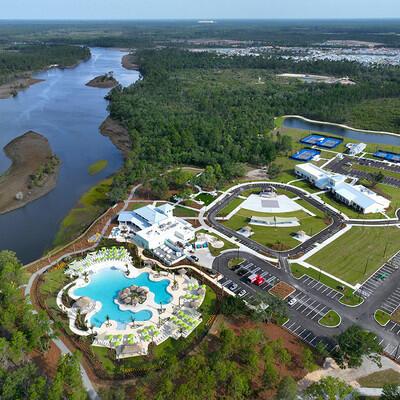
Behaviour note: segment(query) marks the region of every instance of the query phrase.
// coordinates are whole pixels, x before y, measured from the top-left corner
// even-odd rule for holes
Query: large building
[[[192,225],[182,219],[173,216],[173,212],[174,206],[167,203],[157,207],[152,205],[145,206],[133,211],[121,212],[118,217],[118,221],[121,229],[129,229],[133,235],[133,239],[139,246],[149,250],[153,250],[158,248],[162,248],[166,245],[174,250],[178,248],[180,244],[185,244],[193,239],[195,235]]]
[[[363,214],[384,212],[390,205],[390,201],[362,185],[353,185],[345,182],[347,177],[343,175],[330,172],[310,163],[297,165],[295,167],[295,174],[307,180],[321,190],[328,190],[339,200]]]

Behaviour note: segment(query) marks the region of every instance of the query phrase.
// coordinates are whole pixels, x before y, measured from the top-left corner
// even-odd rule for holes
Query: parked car
[[[243,297],[246,293],[247,295],[247,291],[243,289],[238,293],[238,297]]]
[[[292,298],[288,301],[288,305],[292,307],[294,305],[297,303],[297,299],[296,298]]]
[[[190,255],[192,256],[189,256],[189,259],[194,262],[198,262],[199,260],[200,259],[196,256],[194,255]]]
[[[234,283],[228,288],[232,291],[233,291],[237,289],[238,287],[239,286],[235,283]]]
[[[245,275],[248,271],[247,270],[242,268],[243,269],[239,269],[237,272],[238,275],[241,276]]]
[[[247,278],[249,282],[258,286],[261,286],[265,281],[265,279],[259,275],[257,274],[252,274]]]

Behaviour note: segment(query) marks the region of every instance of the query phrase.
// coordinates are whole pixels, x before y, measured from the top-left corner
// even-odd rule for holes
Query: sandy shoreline
[[[115,87],[119,84],[117,80],[115,78],[111,77],[97,76],[85,84],[85,86],[97,88],[109,88],[111,89]]]
[[[122,57],[122,61],[121,62],[123,67],[128,70],[134,70],[138,71],[139,69],[139,65],[134,62],[134,55],[130,54],[127,54]]]
[[[33,185],[30,175],[33,175],[54,156],[48,141],[45,137],[33,131],[30,131],[14,139],[4,147],[5,154],[12,160],[12,165],[4,174],[0,176],[0,215],[24,206],[29,203],[47,194],[56,186],[59,169],[59,165],[56,165],[53,172],[43,177],[40,186]],[[15,198],[18,192],[20,199]]]
[[[6,99],[15,96],[20,92],[28,88],[33,85],[45,81],[42,79],[36,79],[29,76],[27,77],[21,77],[14,80],[6,84],[0,85],[0,99]]]
[[[122,153],[125,159],[129,153],[131,149],[131,140],[127,129],[122,126],[116,121],[111,118],[112,117],[107,117],[103,122],[100,127],[100,131],[102,135],[109,137],[111,141]]]

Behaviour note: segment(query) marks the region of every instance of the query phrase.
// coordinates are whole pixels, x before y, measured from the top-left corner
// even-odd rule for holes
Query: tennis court
[[[400,162],[400,154],[379,150],[373,154],[375,158],[376,157],[382,159],[384,159],[391,162]]]
[[[312,134],[300,140],[300,142],[305,144],[314,145],[321,147],[332,149],[336,147],[343,142],[343,140],[338,138],[330,137],[328,137],[320,135]]]
[[[306,162],[312,160],[313,158],[321,153],[319,150],[311,149],[301,149],[290,157],[291,158],[295,160],[302,161]]]

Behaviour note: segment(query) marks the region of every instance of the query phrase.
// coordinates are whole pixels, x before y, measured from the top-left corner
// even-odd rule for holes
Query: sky
[[[213,19],[232,18],[236,19],[305,18],[400,18],[400,0],[0,0],[0,19],[206,19]]]

